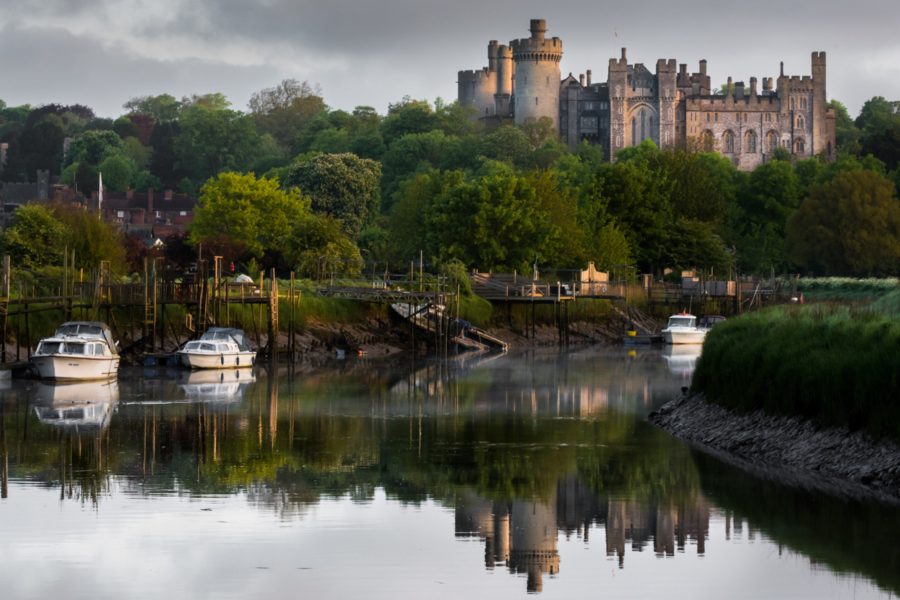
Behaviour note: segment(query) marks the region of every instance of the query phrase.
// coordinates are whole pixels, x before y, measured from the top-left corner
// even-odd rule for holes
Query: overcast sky
[[[321,84],[327,105],[347,110],[365,103],[384,113],[388,103],[408,94],[417,98],[454,100],[457,70],[485,67],[487,41],[526,37],[530,17],[547,19],[548,35],[563,38],[562,76],[593,70],[595,81],[606,81],[608,59],[626,45],[630,62],[643,62],[653,71],[657,58],[674,58],[696,72],[698,60],[706,57],[714,86],[730,77],[748,82],[750,77],[776,76],[782,60],[789,75],[809,75],[811,51],[828,51],[828,96],[843,101],[854,117],[865,100],[875,95],[900,100],[900,2],[896,0],[760,0],[740,3],[685,0],[675,3],[646,0],[606,3],[583,0],[502,2],[491,0],[0,0],[0,98],[10,104],[82,103],[91,106],[100,116],[118,117],[126,100],[136,95],[168,93],[178,97],[192,93],[222,92],[243,111],[252,92],[291,77]]]

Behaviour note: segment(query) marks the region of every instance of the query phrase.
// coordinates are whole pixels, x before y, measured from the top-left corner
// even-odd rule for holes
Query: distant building
[[[640,63],[629,65],[624,47],[620,59],[609,59],[607,82],[593,82],[590,69],[584,75],[561,78],[559,65],[563,55],[561,38],[545,38],[546,21],[531,19],[530,38],[509,41],[509,46],[490,41],[488,47],[488,66],[476,71],[458,71],[458,98],[461,104],[474,106],[479,120],[491,126],[509,118],[520,125],[530,118],[550,117],[563,142],[573,148],[582,141],[601,146],[611,161],[617,151],[649,139],[662,149],[694,149],[719,152],[741,170],[750,170],[767,161],[776,148],[782,147],[799,159],[823,155],[830,161],[836,159],[835,112],[827,108],[825,52],[812,52],[811,76],[785,76],[783,62],[778,78],[763,78],[761,91],[754,76],[748,85],[728,79],[727,94],[713,93],[706,60],[699,61],[699,73],[688,73],[686,64],[677,65],[676,59],[658,59],[654,73]]]
[[[105,193],[101,209],[104,220],[111,223],[118,223],[130,234],[138,235],[143,238],[155,237],[164,238],[169,235],[185,231],[188,223],[192,222],[197,204],[196,198],[183,194],[176,194],[170,189],[161,194],[151,189],[144,194],[130,190],[124,193]],[[100,195],[95,191],[90,198],[89,206],[92,210],[96,210]]]

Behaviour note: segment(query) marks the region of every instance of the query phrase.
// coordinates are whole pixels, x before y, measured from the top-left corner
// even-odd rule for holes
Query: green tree
[[[118,155],[114,155],[104,160],[98,167],[99,171],[104,177],[103,182],[110,192],[125,192],[128,188],[137,172],[136,166],[130,160]]]
[[[202,104],[196,104],[179,121],[181,131],[174,142],[174,150],[178,160],[176,166],[187,169],[195,178],[203,180],[227,170],[239,170],[250,159],[259,139],[252,119],[235,111],[225,109],[213,110]]]
[[[553,126],[553,120],[549,117],[544,116],[537,119],[530,117],[526,118],[523,124],[519,125],[519,129],[523,132],[528,139],[532,149],[535,150],[543,146],[547,141],[558,141],[559,136],[557,131]]]
[[[424,173],[432,169],[440,167],[446,156],[459,142],[458,138],[449,137],[439,130],[424,133],[407,135],[391,144],[387,152],[381,158],[383,172],[382,177],[382,196],[385,200],[384,206],[385,212],[389,212],[393,202],[393,197],[404,180],[417,173]]]
[[[489,159],[515,164],[523,159],[533,150],[532,141],[522,130],[514,126],[502,126],[496,131],[484,137],[482,148],[483,155]]]
[[[124,273],[127,268],[127,254],[125,245],[124,234],[116,225],[98,219],[96,213],[90,213],[79,208],[65,205],[54,205],[53,214],[64,226],[65,234],[62,239],[69,252],[75,251],[76,261],[76,268],[95,269],[99,267],[101,261],[109,261],[114,272]]]
[[[310,203],[296,190],[282,191],[277,180],[258,179],[251,174],[223,173],[203,186],[193,222],[189,225],[190,243],[195,245],[207,238],[217,238],[224,236],[236,243],[246,244],[247,250],[260,257],[265,250],[278,248],[279,240],[289,232],[293,223],[308,213]]]
[[[156,119],[157,122],[170,122],[176,120],[180,115],[182,107],[181,103],[174,97],[168,94],[162,94],[158,96],[147,95],[135,97],[126,102],[123,106],[130,114],[140,114],[149,115]]]
[[[465,175],[457,171],[440,172],[434,169],[426,173],[418,174],[402,183],[389,218],[391,241],[398,254],[398,258],[408,260],[413,258],[426,247],[426,231],[424,225],[435,198],[451,187],[461,184],[465,179]]]
[[[381,125],[381,134],[386,144],[389,148],[393,142],[407,135],[426,133],[440,128],[440,117],[433,112],[429,104],[423,101],[413,101],[406,97],[399,103],[389,107],[389,115],[383,121]]]
[[[0,252],[10,256],[12,264],[19,268],[36,268],[60,262],[66,233],[63,226],[46,207],[32,203],[17,208],[13,215],[11,223],[5,232],[0,233]]]
[[[788,221],[786,245],[788,255],[796,262],[804,266],[823,266],[829,274],[854,276],[896,274],[900,263],[900,208],[893,183],[881,175],[872,171],[853,171],[841,173],[829,183],[811,186],[809,197],[805,199],[799,209]]]
[[[558,228],[551,223],[546,213],[540,210],[540,200],[526,179],[512,174],[492,176],[454,186],[434,200],[426,219],[428,253],[442,260],[457,259],[474,268],[499,271],[526,270],[536,255],[542,255],[550,240],[560,235]]]
[[[364,159],[348,154],[329,154],[318,156],[312,160],[294,165],[282,184],[285,189],[297,188],[310,198],[312,210],[317,213],[326,214],[342,221],[344,229],[349,235],[358,236],[363,227],[379,214],[381,166],[374,161]]]
[[[285,79],[279,85],[256,92],[252,95],[248,107],[258,130],[261,134],[270,133],[286,151],[291,148],[298,134],[308,126],[316,116],[327,110],[319,86],[310,84],[306,81],[300,82],[295,79]]]
[[[859,142],[861,133],[850,116],[846,107],[840,102],[836,100],[832,100],[827,103],[827,108],[835,110],[835,124],[836,152],[846,152],[857,155],[861,152],[861,147]]]
[[[96,166],[111,156],[125,154],[125,143],[114,131],[89,131],[71,143],[65,158],[64,167],[84,161],[91,165]]]
[[[280,243],[285,258],[302,277],[312,278],[316,276],[320,258],[362,261],[362,257],[356,245],[344,235],[342,224],[337,220],[327,215],[323,216],[308,214],[298,221]],[[362,265],[356,264],[357,269]]]

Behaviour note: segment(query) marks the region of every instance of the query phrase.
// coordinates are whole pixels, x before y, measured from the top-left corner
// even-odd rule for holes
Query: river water
[[[563,353],[547,351],[435,361],[347,359],[236,371],[192,373],[167,369],[125,369],[115,383],[58,386],[32,381],[0,382],[2,498],[0,502],[0,598],[288,598],[517,598],[533,592],[549,598],[848,598],[889,597],[900,591],[900,509],[873,504],[848,502],[756,478],[696,451],[645,421],[646,415],[675,396],[689,381],[697,356],[689,350],[590,348]]]

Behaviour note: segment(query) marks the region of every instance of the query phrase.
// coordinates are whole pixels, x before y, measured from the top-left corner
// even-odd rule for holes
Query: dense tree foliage
[[[255,257],[267,265],[292,266],[311,273],[310,254],[329,247],[328,256],[357,256],[402,264],[424,253],[429,261],[459,260],[469,269],[527,269],[536,259],[542,268],[583,268],[591,261],[600,269],[628,263],[646,272],[698,268],[723,272],[735,266],[745,274],[802,269],[849,274],[900,272],[891,254],[895,236],[888,217],[900,178],[900,103],[874,96],[854,119],[837,100],[828,104],[836,113],[837,160],[827,164],[822,156],[801,161],[780,147],[753,173],[739,172],[728,159],[697,143],[683,150],[660,150],[649,141],[621,151],[610,161],[597,146],[562,144],[549,118],[483,126],[469,106],[404,97],[382,113],[363,104],[350,111],[329,109],[317,85],[290,79],[253,94],[245,112],[237,111],[222,94],[189,95],[179,99],[167,94],[136,97],[124,104],[125,115],[117,119],[98,118],[88,107],[55,105],[10,107],[0,101],[0,141],[9,144],[4,181],[33,181],[37,169],[45,169],[86,195],[96,190],[100,172],[108,191],[167,189],[203,196],[189,240],[193,247],[216,244],[243,263]],[[846,249],[845,263],[818,249],[835,222],[825,223],[818,206],[827,206],[833,220],[854,206],[879,206],[881,221],[865,230],[861,214],[856,226],[859,250]],[[885,253],[873,255],[862,242],[877,238]],[[64,139],[73,139],[63,153]]]

